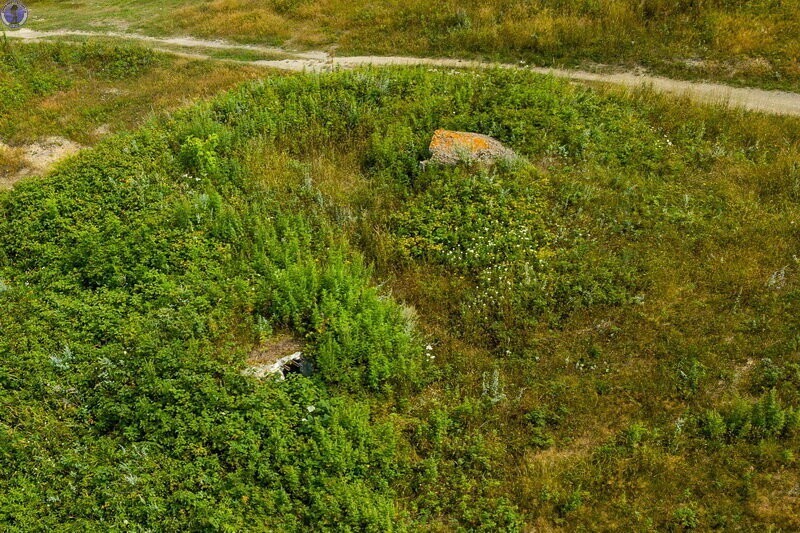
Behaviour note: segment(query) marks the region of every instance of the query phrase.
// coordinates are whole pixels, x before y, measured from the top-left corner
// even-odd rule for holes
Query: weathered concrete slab
[[[435,131],[430,146],[431,157],[430,162],[448,165],[453,165],[461,163],[473,163],[477,162],[486,163],[492,163],[498,160],[516,157],[514,151],[506,147],[499,141],[489,136],[475,133],[440,129]]]

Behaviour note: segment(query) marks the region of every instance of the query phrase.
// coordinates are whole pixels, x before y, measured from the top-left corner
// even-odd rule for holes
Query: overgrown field
[[[297,0],[182,0],[126,2],[103,0],[95,2],[66,2],[47,0],[30,2],[35,18],[29,23],[35,28],[131,29],[162,34],[180,34],[316,48],[330,46],[345,54],[361,53],[435,55],[479,57],[509,61],[522,60],[542,65],[582,65],[602,63],[629,68],[642,65],[658,73],[689,78],[710,78],[727,82],[800,90],[800,2],[796,0],[492,0],[389,1]]]
[[[526,73],[391,69],[263,79],[129,134],[114,136],[45,177],[0,195],[0,523],[8,530],[367,530],[674,529],[798,530],[800,427],[800,259],[800,123],[703,107],[650,94],[605,93]],[[423,166],[431,133],[439,127],[493,135],[518,152],[520,158],[491,168]],[[243,376],[248,353],[286,334],[303,342],[315,371],[276,382]]]
[[[118,45],[96,41],[88,41],[79,46],[55,43],[24,44],[4,38],[0,43],[0,140],[13,145],[32,142],[43,136],[61,136],[82,144],[93,144],[104,133],[98,133],[98,127],[106,132],[127,129],[142,124],[149,115],[185,105],[201,97],[207,97],[263,73],[262,69],[213,62],[191,61],[162,54],[140,46],[126,44]]]
[[[131,129],[144,123],[149,116],[185,106],[202,97],[207,97],[263,73],[262,69],[240,65],[188,60],[165,55],[140,46],[125,44],[112,44],[90,39],[79,46],[53,43],[20,43],[4,39],[0,44],[0,190],[11,185],[22,175],[31,172],[38,175],[39,162],[29,160],[30,147],[53,138],[66,139],[83,146],[90,146],[109,133]]]

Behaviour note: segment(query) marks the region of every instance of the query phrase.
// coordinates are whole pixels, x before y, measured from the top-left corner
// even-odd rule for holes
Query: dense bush
[[[102,523],[121,528],[132,522],[144,528],[238,530],[258,522],[274,529],[302,529],[309,525],[390,530],[395,516],[391,483],[405,468],[398,454],[398,435],[391,424],[375,421],[365,395],[370,390],[389,398],[393,390],[407,390],[419,383],[419,346],[398,307],[368,286],[369,272],[350,251],[332,241],[324,221],[248,182],[237,179],[241,172],[234,159],[226,159],[214,133],[182,137],[181,118],[172,130],[153,128],[115,139],[79,157],[47,179],[21,187],[2,198],[0,243],[3,319],[0,325],[2,433],[0,522],[19,530],[44,529],[68,522],[79,528]],[[257,317],[267,317],[273,329],[288,328],[306,340],[317,371],[315,380],[295,376],[283,383],[256,383],[240,375],[244,350],[257,336]]]

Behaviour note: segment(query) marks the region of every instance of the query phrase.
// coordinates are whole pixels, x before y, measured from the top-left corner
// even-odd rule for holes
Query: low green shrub
[[[739,400],[720,412],[716,410],[709,410],[698,418],[698,428],[701,435],[710,440],[718,441],[723,439],[727,442],[733,442],[740,439],[756,442],[768,439],[788,438],[797,433],[800,428],[800,413],[797,409],[783,407],[773,389],[754,402]]]

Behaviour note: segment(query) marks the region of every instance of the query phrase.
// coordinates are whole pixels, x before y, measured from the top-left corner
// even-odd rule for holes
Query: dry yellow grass
[[[21,149],[10,147],[0,142],[0,190],[6,189],[12,186],[16,176],[22,168],[24,163]]]

